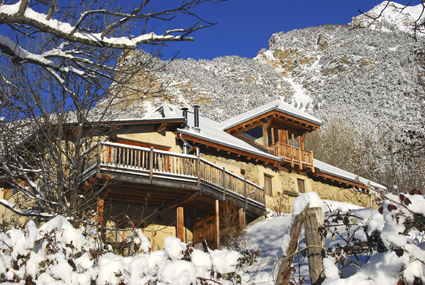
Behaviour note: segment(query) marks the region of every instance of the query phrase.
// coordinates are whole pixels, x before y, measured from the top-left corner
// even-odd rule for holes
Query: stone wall
[[[327,200],[331,200],[349,203],[359,205],[363,207],[370,207],[371,205],[370,199],[370,195],[366,193],[357,190],[338,187],[316,181],[312,181],[312,191],[317,192],[322,199]]]
[[[268,175],[272,177],[272,196],[266,196],[266,207],[274,211],[292,212],[292,204],[296,197],[301,194],[298,189],[298,185],[297,180],[299,179],[304,181],[305,192],[317,192],[322,199],[327,200],[331,200],[359,205],[365,207],[370,207],[370,195],[366,193],[357,190],[341,187],[334,186],[329,184],[313,180],[304,173],[300,171],[290,170],[283,168],[278,169],[265,166],[261,164],[257,164],[249,162],[239,161],[234,159],[211,155],[202,154],[202,157],[218,165],[223,167],[237,175],[244,177],[260,186],[264,187],[264,174]]]

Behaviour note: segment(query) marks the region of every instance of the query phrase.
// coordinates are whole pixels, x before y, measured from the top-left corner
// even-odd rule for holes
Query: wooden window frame
[[[299,179],[298,177],[297,181],[298,191],[300,193],[306,193],[305,190],[305,180],[303,179]],[[301,188],[300,186],[301,184]]]
[[[266,174],[264,174],[264,188],[265,194],[271,196],[272,198],[273,194],[272,187],[273,183],[272,182],[273,176]],[[267,183],[267,179],[269,182],[269,189],[266,188]],[[269,190],[268,192],[266,191]]]

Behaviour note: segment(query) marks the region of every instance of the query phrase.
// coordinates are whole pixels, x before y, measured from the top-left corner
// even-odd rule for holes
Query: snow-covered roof
[[[182,134],[185,134],[190,136],[228,147],[260,156],[266,158],[278,161],[282,161],[280,158],[263,151],[236,137],[224,131],[220,127],[220,123],[212,120],[205,117],[200,116],[199,121],[200,131],[195,130],[194,125],[194,117],[193,112],[188,112],[188,116],[187,125],[190,127],[186,129],[181,129],[177,130]]]
[[[161,119],[183,119],[182,110],[178,107],[164,102],[161,106],[151,112],[147,114],[143,117],[144,120]]]
[[[232,127],[254,118],[271,111],[278,111],[310,122],[315,124],[322,125],[321,121],[318,119],[292,106],[280,100],[276,100],[269,103],[237,116],[226,121],[220,124],[220,129],[226,130]]]
[[[199,116],[199,130],[195,130],[194,125],[194,113],[188,110],[187,127],[178,129],[179,133],[220,145],[276,161],[282,161],[282,159],[256,147],[226,132],[225,129],[229,127],[233,124],[237,124],[245,119],[253,117],[262,114],[271,110],[282,110],[282,108],[286,108],[285,112],[294,109],[298,111],[298,117],[303,115],[305,119],[315,120],[315,123],[322,124],[319,120],[279,100],[277,100],[258,108],[231,119],[223,123],[219,123],[203,116]],[[358,183],[362,183],[370,186],[376,189],[385,190],[385,186],[379,184],[361,177],[357,175],[328,164],[314,158],[314,167],[322,173],[326,173],[335,177]],[[159,120],[182,119],[183,117],[181,108],[163,102],[163,105],[147,115],[142,120]]]
[[[386,187],[384,186],[354,174],[336,167],[316,159],[314,159],[314,166],[315,168],[320,170],[320,172],[328,174],[337,177],[351,181],[368,185],[376,189],[382,190],[386,190]]]

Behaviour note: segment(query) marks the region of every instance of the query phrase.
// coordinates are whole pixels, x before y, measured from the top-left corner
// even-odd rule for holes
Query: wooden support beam
[[[263,124],[263,144],[266,149],[268,148],[268,137],[267,124]]]
[[[184,237],[184,208],[182,207],[178,207],[177,210],[177,230],[176,228],[177,238],[178,238],[183,242],[185,242]]]
[[[163,124],[160,124],[156,130],[156,132],[160,132],[166,128],[166,123],[161,123]]]
[[[186,195],[183,197],[179,199],[172,201],[171,202],[164,205],[157,210],[159,211],[164,211],[180,206],[185,203],[188,203],[199,197],[201,197],[201,195],[200,191],[194,192],[196,193]]]
[[[215,200],[215,237],[216,249],[220,249],[220,239],[219,222],[219,200]]]
[[[245,212],[243,208],[241,208],[238,210],[239,218],[239,226],[240,230],[244,230],[246,227],[246,221]]]
[[[272,118],[268,119],[266,125],[265,124],[265,129],[267,129],[271,126],[272,122],[272,119],[270,119]]]
[[[103,215],[104,211],[104,200],[99,198],[97,200],[97,222],[99,229],[100,227],[101,239],[103,240],[105,236],[104,237],[104,232],[103,228],[104,224],[104,219]]]

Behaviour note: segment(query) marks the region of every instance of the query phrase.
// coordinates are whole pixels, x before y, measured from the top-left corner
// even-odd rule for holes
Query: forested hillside
[[[357,151],[364,153],[370,151],[369,165],[362,170],[358,166],[349,168],[367,176],[365,172],[372,167],[379,168],[374,170],[381,172],[394,167],[388,164],[389,155],[405,147],[395,144],[406,130],[423,130],[423,99],[424,89],[421,83],[424,71],[420,57],[424,47],[424,40],[420,37],[414,39],[403,24],[411,15],[402,14],[400,19],[395,17],[383,18],[372,26],[363,28],[357,26],[368,26],[367,18],[361,16],[354,18],[350,25],[328,25],[278,33],[271,36],[268,50],[261,50],[255,58],[251,59],[234,56],[229,56],[208,60],[178,60],[163,62],[154,58],[153,63],[159,67],[154,74],[141,74],[134,79],[133,89],[121,93],[131,99],[132,92],[157,90],[154,94],[147,94],[145,101],[120,104],[121,116],[130,117],[141,117],[147,111],[165,101],[181,106],[200,104],[202,114],[218,121],[222,121],[276,99],[281,99],[316,116],[325,123],[337,118],[345,124],[347,128],[353,129],[352,136],[358,146]],[[133,64],[142,58],[147,58],[140,50],[126,58],[121,64]],[[380,180],[385,179],[372,174],[370,178]],[[357,157],[357,164],[366,164]],[[392,144],[390,151],[387,143]],[[379,11],[380,6],[374,9]],[[319,152],[316,157],[320,158]]]

